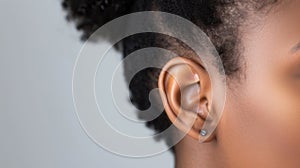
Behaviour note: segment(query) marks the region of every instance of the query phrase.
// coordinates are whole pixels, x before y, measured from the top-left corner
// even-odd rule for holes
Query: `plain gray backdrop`
[[[74,25],[65,21],[65,14],[62,10],[60,0],[0,0],[0,17],[1,21],[0,32],[0,110],[0,168],[7,168],[107,168],[121,167],[135,168],[144,167],[142,168],[158,167],[165,168],[174,166],[174,161],[170,152],[147,158],[137,159],[121,157],[110,153],[104,150],[90,140],[81,127],[77,119],[74,108],[72,97],[72,73],[77,55],[83,43],[79,41],[80,34],[75,30]],[[149,131],[145,126],[140,130]],[[116,61],[120,60],[120,55],[116,56]]]

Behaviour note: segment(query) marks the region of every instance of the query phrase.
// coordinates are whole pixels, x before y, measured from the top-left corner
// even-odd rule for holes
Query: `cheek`
[[[273,85],[273,87],[266,83],[265,85],[260,84],[241,89],[238,93],[228,93],[224,112],[218,128],[219,141],[223,154],[228,157],[227,160],[237,160],[241,163],[245,163],[251,165],[253,160],[256,160],[256,163],[267,164],[274,164],[275,167],[283,163],[288,164],[295,164],[295,160],[299,165],[298,158],[300,151],[300,109],[298,101],[300,97],[285,90],[285,88],[280,88]]]
[[[287,92],[275,87],[277,85],[269,86],[269,87],[257,92],[255,95],[249,95],[248,105],[244,107],[249,109],[242,119],[244,122],[248,122],[249,127],[248,128],[251,133],[257,137],[259,141],[263,144],[271,146],[275,153],[277,151],[292,153],[297,152],[298,154],[300,147],[300,113],[299,106],[296,100],[300,100],[298,98],[293,96]],[[250,121],[249,118],[253,118]]]
[[[274,77],[271,75],[264,76],[262,72],[260,77],[259,75],[255,75],[255,79],[251,79],[249,75],[249,80],[255,81],[241,89],[232,97],[229,103],[231,102],[231,114],[228,114],[227,119],[231,124],[232,129],[237,129],[238,133],[237,137],[241,141],[243,141],[243,145],[247,145],[250,152],[253,149],[261,151],[261,155],[271,155],[280,158],[288,156],[289,158],[293,154],[299,157],[300,151],[300,108],[299,104],[300,96],[299,91],[289,85],[288,80],[282,80],[282,78]],[[235,102],[232,100],[239,100]],[[264,151],[268,151],[265,154]]]
[[[289,80],[281,80],[272,79],[273,83],[268,85],[259,93],[257,98],[252,100],[257,106],[257,110],[262,114],[256,114],[256,118],[257,117],[262,119],[260,121],[264,122],[262,126],[269,132],[265,132],[266,135],[272,136],[272,140],[273,144],[277,146],[282,152],[293,153],[295,152],[299,154],[300,152],[300,108],[299,104],[300,97],[299,90],[289,85]]]
[[[271,146],[274,151],[279,151],[282,153],[294,153],[300,155],[300,84],[292,76],[290,71],[287,71],[287,67],[291,67],[291,64],[283,59],[273,59],[274,60],[269,60],[268,63],[262,64],[262,68],[258,66],[251,72],[255,73],[249,73],[249,79],[244,89],[244,97],[248,97],[242,99],[244,103],[245,108],[252,109],[247,112],[247,117],[242,119],[246,121],[248,117],[256,118],[251,123],[256,125],[250,128],[258,132],[259,136],[262,137],[261,141],[267,141],[263,143]]]

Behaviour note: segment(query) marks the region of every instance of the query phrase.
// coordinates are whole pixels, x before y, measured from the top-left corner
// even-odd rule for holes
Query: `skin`
[[[212,136],[203,143],[199,143],[199,132],[204,121],[199,115],[192,128],[179,144],[175,145],[176,168],[214,167],[245,168],[261,167],[280,168],[285,167],[296,168],[300,166],[300,58],[300,50],[296,50],[296,46],[300,41],[300,0],[290,0],[283,3],[274,8],[266,15],[262,17],[258,17],[254,15],[249,17],[249,24],[242,27],[243,33],[241,38],[244,49],[242,54],[245,65],[243,71],[243,77],[238,82],[234,79],[227,79],[228,86],[224,110],[217,128]],[[178,90],[173,80],[165,73],[161,73],[159,81],[159,86],[167,97],[163,101],[167,114],[172,122],[181,130],[184,124],[178,123],[174,120],[178,115],[178,109],[174,108],[178,94]],[[199,76],[200,87],[209,88],[209,81],[206,77],[201,67],[193,65],[185,61],[181,63],[190,66],[194,73]],[[205,89],[201,92],[199,108],[209,113],[211,99],[210,96],[211,89]],[[180,71],[182,69],[178,61],[171,60],[165,68],[170,71],[171,67]],[[179,74],[175,74],[176,80],[188,80]],[[183,117],[181,120],[189,124],[188,117]],[[197,81],[196,82],[191,79],[190,82],[196,85]],[[255,26],[248,26],[255,22]],[[200,64],[198,60],[192,60]],[[190,108],[188,104],[186,108]]]

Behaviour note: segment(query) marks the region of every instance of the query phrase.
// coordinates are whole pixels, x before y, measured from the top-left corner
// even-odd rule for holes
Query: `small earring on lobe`
[[[200,134],[202,136],[206,136],[207,135],[207,131],[203,129],[201,129]]]

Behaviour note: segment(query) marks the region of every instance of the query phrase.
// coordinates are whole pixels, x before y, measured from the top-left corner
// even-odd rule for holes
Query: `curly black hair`
[[[88,38],[94,31],[107,22],[118,17],[129,13],[141,11],[148,11],[152,10],[166,12],[178,15],[189,20],[201,28],[207,35],[213,43],[221,58],[224,66],[225,72],[228,77],[233,77],[238,76],[242,62],[241,51],[244,49],[240,42],[241,35],[240,28],[245,22],[250,14],[262,14],[279,0],[188,0],[155,0],[151,1],[147,0],[63,0],[62,4],[67,13],[67,19],[74,21],[78,29],[83,31],[82,39]],[[181,56],[185,55],[190,52],[189,48],[184,44],[178,40],[163,34],[147,33],[142,33],[125,38],[121,41],[122,47],[122,52],[125,57],[136,50],[147,47],[161,47],[169,49]],[[131,92],[131,102],[136,105],[138,109],[142,110],[146,109],[151,105],[147,97],[152,89],[157,88],[157,80],[161,69],[148,68],[139,72],[129,83],[129,88]],[[172,124],[164,111],[160,116],[153,120],[147,122],[147,126],[154,128],[158,133],[168,128]],[[129,65],[125,65],[125,74],[135,64],[133,63]],[[144,114],[138,114],[142,117]]]

